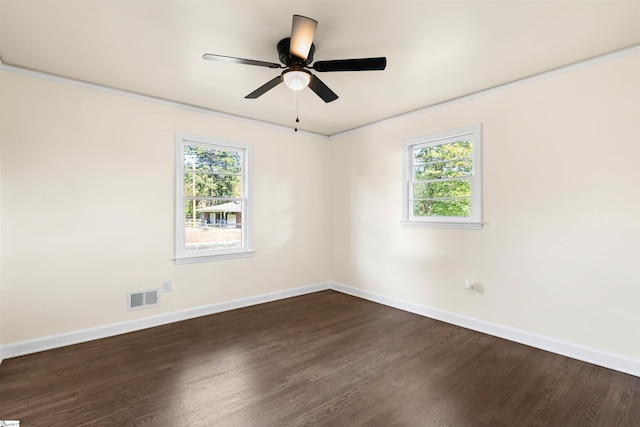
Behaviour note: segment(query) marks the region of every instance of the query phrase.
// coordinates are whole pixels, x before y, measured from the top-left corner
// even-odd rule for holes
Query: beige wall
[[[329,197],[327,178],[329,147],[327,140],[283,129],[263,126],[93,88],[0,71],[3,85],[1,127],[2,254],[0,323],[2,345],[95,327],[324,282],[329,278],[327,201]],[[175,266],[173,262],[174,151],[176,131],[254,144],[254,254],[252,258]],[[164,279],[173,279],[173,293],[162,294],[162,304],[157,308],[126,312],[126,291],[159,287]]]
[[[629,357],[640,358],[639,280],[640,202],[638,195],[640,144],[640,57],[637,53],[521,84],[438,108],[392,120],[327,140],[91,88],[0,71],[0,192],[1,196],[0,341],[3,345],[308,285],[329,280],[418,304]],[[177,266],[173,264],[174,131],[253,143],[255,148],[254,177],[255,254],[253,258]],[[484,124],[484,229],[480,231],[402,228],[401,140],[480,122]],[[163,296],[160,308],[126,312],[126,291],[159,287],[163,279],[173,279],[174,291]],[[472,297],[463,292],[465,278],[480,284],[483,292]]]
[[[4,73],[0,71],[0,347],[3,342],[2,310],[2,261],[1,263],[2,257],[2,163],[1,159],[2,151],[2,142],[3,134],[2,130],[3,124],[2,117],[4,116],[6,108],[6,104],[3,100],[5,96],[4,93]],[[0,360],[3,357],[1,349],[0,351]]]
[[[640,55],[635,53],[463,100],[333,138],[331,143],[332,197],[332,278],[335,282],[449,312],[612,353],[640,359],[640,249],[640,164]],[[402,204],[401,157],[403,139],[478,123],[483,123],[484,227],[482,231],[401,228]],[[471,297],[463,289],[466,278],[480,284],[482,293]]]

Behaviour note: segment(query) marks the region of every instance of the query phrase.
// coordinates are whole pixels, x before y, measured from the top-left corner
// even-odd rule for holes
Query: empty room
[[[0,425],[15,426],[555,426],[640,427],[640,1],[462,1],[0,0]]]

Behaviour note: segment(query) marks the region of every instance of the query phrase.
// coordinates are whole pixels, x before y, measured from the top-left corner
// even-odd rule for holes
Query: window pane
[[[455,142],[425,147],[415,148],[414,151],[414,164],[428,163],[433,162],[439,162],[456,159],[463,159],[472,157],[472,140],[468,139]]]
[[[472,159],[468,158],[448,161],[425,164],[418,164],[414,166],[414,180],[426,180],[450,178],[463,177],[472,175]]]
[[[463,217],[471,217],[471,198],[463,198],[465,199],[447,200],[414,200],[413,212],[414,216],[422,217],[429,216],[440,216]]]
[[[471,182],[468,180],[456,180],[452,181],[435,182],[424,184],[413,184],[413,199],[419,199],[443,198],[464,197],[469,197],[471,194]]]
[[[194,175],[193,171],[185,170],[184,175],[184,193],[186,196],[207,197],[242,197],[241,191],[242,189],[242,176],[220,175],[212,175],[208,173],[201,173],[196,170],[195,177],[195,183],[193,179]]]
[[[188,252],[242,247],[242,203],[235,201],[218,201],[196,200],[186,202],[185,207],[186,216],[185,221],[185,238],[186,248]],[[195,222],[193,214],[193,205],[195,201]]]
[[[185,203],[185,226],[190,227],[197,226],[198,222],[198,215],[197,211],[198,207],[198,200],[186,200]]]
[[[239,151],[227,150],[215,148],[207,148],[198,146],[184,145],[184,170],[195,170],[199,172],[203,172],[211,174],[217,173],[234,174],[240,174],[242,171],[242,156]]]
[[[184,195],[187,196],[196,196],[197,190],[194,186],[194,172],[185,170],[184,175]]]

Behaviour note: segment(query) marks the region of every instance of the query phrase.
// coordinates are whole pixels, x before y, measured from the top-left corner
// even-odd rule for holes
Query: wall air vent
[[[151,289],[139,291],[128,292],[127,305],[127,310],[132,310],[151,307],[159,305],[159,301],[160,289],[158,288],[156,289]]]

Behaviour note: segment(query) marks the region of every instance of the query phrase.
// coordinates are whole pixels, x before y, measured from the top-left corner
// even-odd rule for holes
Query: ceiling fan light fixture
[[[282,73],[282,78],[286,86],[294,91],[298,91],[303,89],[307,87],[310,82],[312,77],[311,73],[305,70],[287,70]]]

